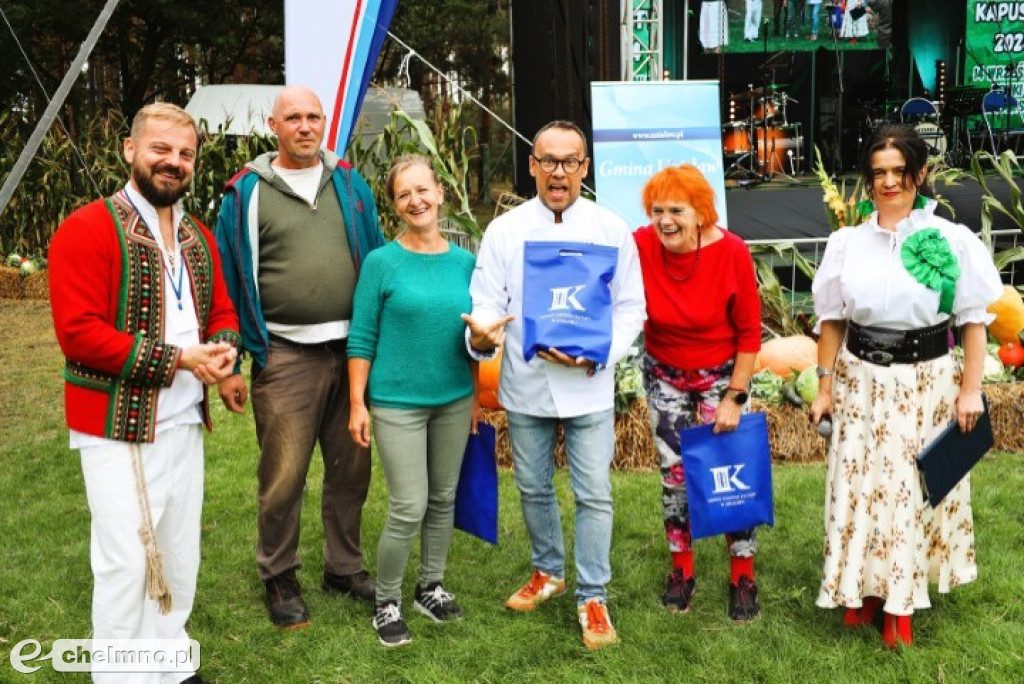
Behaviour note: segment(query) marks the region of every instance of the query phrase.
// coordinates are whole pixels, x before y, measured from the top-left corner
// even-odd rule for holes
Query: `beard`
[[[191,177],[178,168],[167,165],[157,165],[151,169],[140,165],[132,165],[132,177],[142,196],[155,207],[165,207],[173,205],[186,193]],[[154,178],[155,174],[168,172],[174,175],[179,181],[176,185],[169,186],[157,184]]]

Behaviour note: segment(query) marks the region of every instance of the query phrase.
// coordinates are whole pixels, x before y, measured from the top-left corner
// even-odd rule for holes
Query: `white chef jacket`
[[[507,410],[537,416],[567,418],[611,409],[614,402],[614,364],[625,355],[641,330],[646,316],[642,276],[636,248],[631,232],[622,218],[584,198],[579,198],[562,213],[562,223],[555,223],[554,213],[536,197],[494,220],[484,233],[470,287],[474,319],[485,324],[511,313],[516,318],[507,325],[498,398]],[[525,241],[570,241],[616,247],[618,251],[616,270],[610,286],[612,297],[612,339],[607,368],[588,377],[583,368],[570,368],[534,357],[529,363],[524,360],[522,310]]]
[[[947,240],[958,261],[961,273],[957,281],[952,310],[956,325],[968,323],[990,323],[995,316],[986,312],[986,307],[1001,296],[1003,290],[1000,278],[989,252],[977,236],[966,227],[933,215],[938,203],[929,199],[924,208],[916,209],[892,231],[879,227],[875,211],[866,222],[858,226],[841,228],[831,235],[812,287],[815,309],[819,320],[815,331],[820,330],[820,322],[827,320],[851,320],[859,324],[896,329],[915,329],[936,325],[948,319],[949,315],[938,311],[940,293],[919,283],[904,267],[901,256],[902,245],[911,234],[927,228],[937,228]]]

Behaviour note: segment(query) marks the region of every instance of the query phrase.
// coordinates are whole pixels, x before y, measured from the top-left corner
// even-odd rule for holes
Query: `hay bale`
[[[1024,431],[1021,427],[1024,423],[1024,382],[1013,382],[1011,383],[996,383],[984,385],[983,390],[989,401],[989,408],[995,442],[995,448],[1001,450],[1020,452],[1024,451]]]
[[[646,400],[640,399],[632,402],[628,413],[616,415],[615,424],[616,446],[612,465],[613,469],[635,471],[657,469],[658,460],[649,429]],[[496,428],[496,458],[498,466],[502,468],[512,468],[513,462],[508,435],[506,415],[504,411],[491,411],[483,409],[483,420]],[[555,453],[555,463],[557,467],[565,467],[567,463],[563,431],[560,425],[557,430],[557,437]]]
[[[772,458],[776,461],[801,463],[823,461],[826,457],[828,442],[818,434],[816,428],[808,421],[806,408],[796,408],[790,404],[780,405],[769,405],[754,399],[751,406],[751,411],[764,411],[767,419]]]
[[[23,278],[24,294],[25,299],[36,299],[49,300],[48,277],[46,271],[39,271]]]
[[[0,267],[0,298],[15,299],[20,299],[24,298],[24,284],[19,269],[4,265]]]
[[[754,400],[750,410],[766,412],[773,461],[799,463],[822,462],[827,457],[828,441],[820,436],[807,417],[807,409],[787,405],[770,405]],[[646,400],[638,399],[631,403],[629,412],[617,415],[615,422],[616,448],[612,469],[631,471],[648,471],[658,469],[659,461],[650,431]],[[996,450],[1024,452],[1024,430],[1019,426],[1024,425],[1024,382],[987,384],[983,387],[989,401]],[[496,427],[496,454],[499,467],[511,469],[513,462],[509,443],[505,411],[484,411],[484,420]],[[566,465],[565,447],[561,427],[559,427],[555,459],[558,468]]]

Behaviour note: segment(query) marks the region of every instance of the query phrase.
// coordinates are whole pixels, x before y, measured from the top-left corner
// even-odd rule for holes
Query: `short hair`
[[[718,216],[715,206],[715,195],[714,191],[700,170],[692,164],[683,164],[676,166],[669,166],[651,176],[643,187],[642,200],[647,216],[651,215],[653,203],[669,201],[684,201],[690,204],[701,217],[704,224],[717,224]]]
[[[547,131],[553,129],[568,130],[576,133],[582,141],[583,145],[583,155],[585,159],[588,155],[588,148],[586,135],[582,129],[575,123],[567,120],[554,120],[541,127],[534,136],[531,149],[535,151],[537,142],[540,136]]]
[[[896,149],[901,153],[905,161],[902,183],[904,187],[914,187],[921,194],[931,196],[932,191],[926,179],[918,186],[917,179],[922,169],[926,168],[928,161],[928,144],[924,141],[913,127],[905,124],[885,124],[876,129],[867,139],[861,148],[860,169],[863,181],[868,189],[872,188],[873,179],[872,158],[875,153],[884,149]]]
[[[198,126],[194,118],[179,106],[165,102],[155,102],[141,108],[136,114],[132,122],[130,133],[130,137],[135,139],[141,136],[143,128],[150,119],[166,121],[181,126],[187,126],[192,128],[196,136],[197,146],[201,138]]]
[[[441,185],[438,175],[430,159],[422,154],[412,153],[403,154],[394,159],[387,173],[385,181],[385,190],[389,201],[394,201],[394,187],[398,174],[413,166],[418,165],[424,166],[430,170],[433,179],[436,184]]]

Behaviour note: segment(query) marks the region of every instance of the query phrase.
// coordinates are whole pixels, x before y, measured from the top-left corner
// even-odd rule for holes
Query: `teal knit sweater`
[[[465,326],[459,314],[471,312],[469,285],[475,262],[475,255],[454,245],[444,254],[424,254],[408,251],[395,241],[368,254],[361,269],[354,296],[354,309],[348,343],[348,356],[371,361],[367,405],[405,409],[440,406],[469,396],[473,390],[464,336]]]

